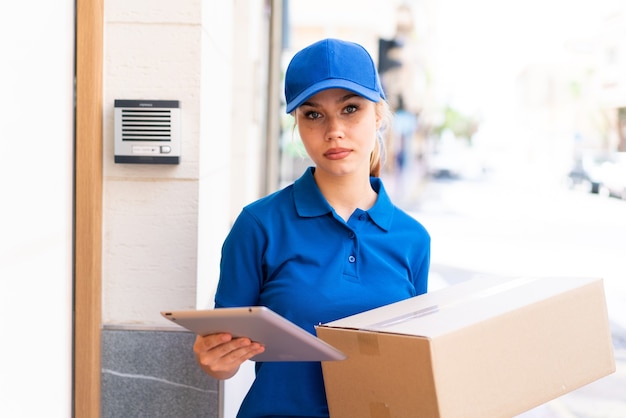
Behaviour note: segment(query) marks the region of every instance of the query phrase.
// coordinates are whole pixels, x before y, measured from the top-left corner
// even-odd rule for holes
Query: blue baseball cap
[[[288,66],[285,77],[286,112],[290,113],[312,96],[326,89],[337,88],[346,89],[375,102],[385,98],[374,62],[365,48],[356,43],[333,39],[324,39],[305,48],[295,54]]]

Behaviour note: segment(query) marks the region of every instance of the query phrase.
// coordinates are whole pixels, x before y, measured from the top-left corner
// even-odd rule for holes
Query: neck
[[[354,211],[358,208],[364,210],[370,209],[375,203],[377,198],[377,194],[372,188],[369,180],[369,176],[361,176],[351,175],[339,177],[326,177],[317,171],[314,176],[317,184],[321,192],[338,215],[347,221]]]

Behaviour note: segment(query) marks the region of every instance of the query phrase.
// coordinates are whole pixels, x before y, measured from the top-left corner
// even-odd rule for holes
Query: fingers
[[[235,374],[241,364],[245,361],[264,351],[264,346],[247,338],[237,338],[233,339],[231,335],[223,333],[221,334],[214,334],[203,337],[197,336],[193,348],[198,362],[207,373],[217,378],[228,378]]]

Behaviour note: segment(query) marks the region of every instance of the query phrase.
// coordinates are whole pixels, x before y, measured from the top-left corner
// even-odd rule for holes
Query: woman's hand
[[[204,336],[197,336],[193,348],[195,354],[196,360],[204,371],[211,376],[217,379],[227,379],[234,376],[243,362],[264,351],[264,346],[257,342],[253,342],[248,338],[233,338],[229,333],[221,333]]]

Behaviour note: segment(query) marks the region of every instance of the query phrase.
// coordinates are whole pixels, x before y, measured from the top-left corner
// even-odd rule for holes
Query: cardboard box
[[[602,279],[583,278],[520,278],[516,279],[480,278],[329,323],[317,327],[317,336],[349,355],[347,360],[322,364],[331,418],[391,418],[436,417],[483,418],[512,417],[616,371]]]

